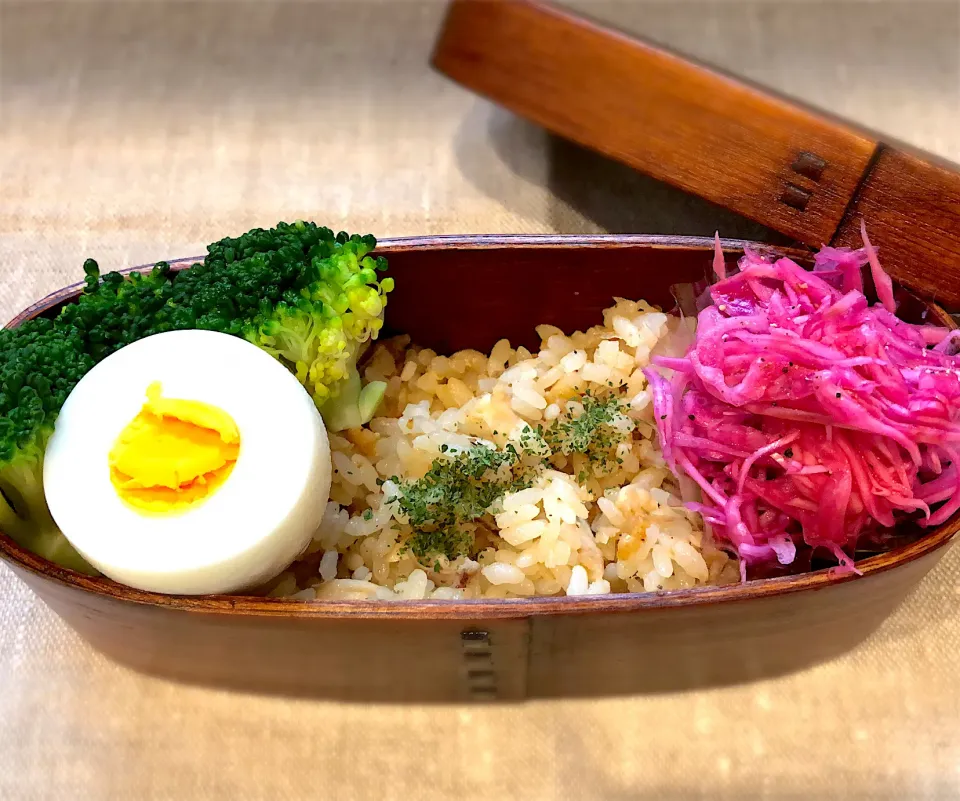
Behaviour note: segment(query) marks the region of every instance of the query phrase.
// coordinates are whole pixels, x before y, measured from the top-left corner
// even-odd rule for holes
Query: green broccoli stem
[[[386,382],[370,382],[364,387],[358,371],[354,365],[342,383],[338,394],[321,405],[319,410],[326,426],[331,431],[339,431],[364,425],[372,419],[383,398],[386,388]]]
[[[88,564],[73,547],[58,528],[49,511],[42,488],[42,461],[20,459],[0,469],[0,529],[21,546],[42,557],[63,567],[91,575],[96,575],[97,571]]]

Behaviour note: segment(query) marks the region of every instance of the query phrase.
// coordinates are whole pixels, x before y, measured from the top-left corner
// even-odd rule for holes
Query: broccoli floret
[[[342,233],[333,240],[329,229],[304,229],[301,241],[304,265],[296,286],[285,292],[277,303],[265,302],[251,325],[242,334],[250,341],[271,353],[288,366],[311,393],[328,427],[337,430],[360,426],[371,419],[384,394],[386,383],[376,382],[363,386],[357,367],[358,361],[382,327],[386,295],[393,287],[393,278],[378,279],[377,273],[387,269],[386,259],[367,256],[377,243],[373,237],[348,236]],[[295,249],[285,231],[283,248]],[[216,247],[228,254],[234,249],[219,242]],[[244,258],[254,260],[265,258],[264,254],[256,253]]]
[[[299,221],[292,224],[280,223],[271,230],[256,229],[236,238],[226,238],[209,246],[205,260],[177,273],[161,262],[148,273],[125,276],[113,272],[101,276],[96,261],[86,261],[87,286],[78,303],[65,307],[56,324],[78,330],[85,341],[85,350],[96,362],[128,343],[149,335],[177,329],[208,329],[243,337],[278,358],[306,386],[331,431],[362,425],[372,418],[386,388],[381,381],[363,386],[356,364],[382,326],[387,293],[393,289],[393,278],[377,278],[387,268],[386,259],[368,256],[377,243],[373,236],[353,236]]]
[[[87,573],[95,572],[72,547],[58,529],[47,508],[42,481],[44,452],[58,413],[67,396],[79,380],[93,365],[93,359],[84,352],[80,338],[73,332],[57,330],[49,319],[38,319],[27,322],[13,330],[0,330],[0,529],[22,546],[60,565]]]

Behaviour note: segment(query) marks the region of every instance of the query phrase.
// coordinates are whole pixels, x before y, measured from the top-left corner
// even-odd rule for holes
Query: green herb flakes
[[[613,395],[603,397],[594,395],[588,391],[579,399],[584,410],[578,415],[569,414],[556,420],[542,435],[553,453],[561,453],[568,456],[575,453],[584,453],[592,463],[603,465],[605,470],[616,459],[614,451],[617,445],[628,437],[633,428],[632,420],[629,428],[623,429],[613,424],[625,415],[625,406],[619,398]],[[579,482],[585,480],[578,477]]]
[[[564,415],[547,426],[524,426],[519,435],[519,444],[509,443],[501,450],[478,444],[459,452],[444,445],[423,478],[411,482],[392,477],[399,490],[387,503],[398,503],[400,512],[408,521],[412,531],[404,547],[436,568],[438,555],[451,560],[471,554],[473,535],[467,526],[490,514],[503,496],[532,486],[540,472],[557,455],[584,454],[590,463],[610,471],[623,460],[616,456],[616,446],[630,436],[633,426],[616,425],[625,415],[625,405],[615,394],[596,396],[587,391],[578,399],[584,409],[581,413]],[[583,468],[576,478],[581,484],[589,480],[590,470]]]
[[[445,454],[435,459],[426,475],[417,481],[403,482],[395,476],[392,480],[400,487],[397,497],[400,512],[407,518],[413,531],[405,546],[419,558],[440,554],[451,560],[469,553],[472,543],[472,534],[463,528],[464,524],[479,520],[508,492],[513,492],[530,486],[537,472],[522,464],[519,453],[511,443],[503,450],[496,450],[479,444],[457,454]]]

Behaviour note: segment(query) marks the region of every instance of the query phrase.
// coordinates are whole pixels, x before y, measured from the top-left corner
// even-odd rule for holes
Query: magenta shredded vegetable
[[[864,229],[862,250],[823,247],[811,272],[787,258],[772,258],[748,249],[735,274],[725,274],[720,248],[714,262],[718,279],[709,290],[713,302],[699,313],[696,340],[684,358],[657,358],[647,371],[664,455],[672,470],[688,475],[699,487],[703,498],[690,505],[740,558],[743,577],[750,566],[793,564],[799,548],[824,548],[834,555],[843,571],[856,571],[852,556],[861,537],[911,516],[927,527],[944,522],[960,507],[960,357],[954,355],[960,341],[956,333],[938,326],[909,324],[897,318],[892,282],[883,271]],[[879,303],[870,305],[864,293],[862,270],[868,264]]]

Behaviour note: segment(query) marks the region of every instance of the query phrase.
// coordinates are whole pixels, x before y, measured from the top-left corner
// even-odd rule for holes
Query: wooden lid
[[[646,174],[742,214],[811,247],[860,245],[860,219],[864,219],[886,270],[901,283],[949,307],[960,308],[960,176],[955,165],[937,163],[936,157],[890,144],[861,129],[551,5],[530,0],[453,0],[434,51],[434,66],[455,81],[554,132],[629,165]]]

